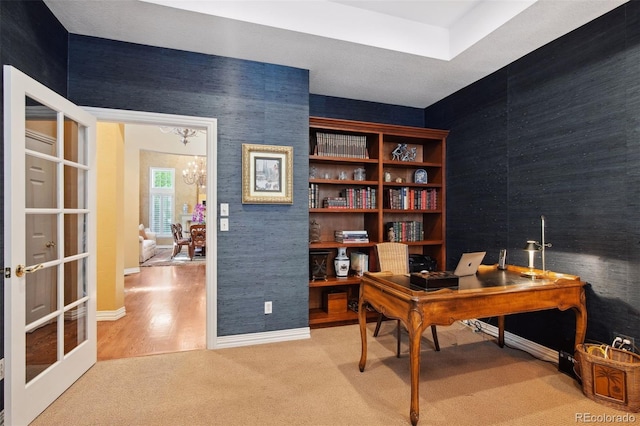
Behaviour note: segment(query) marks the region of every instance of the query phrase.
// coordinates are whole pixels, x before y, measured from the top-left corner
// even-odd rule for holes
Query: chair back
[[[194,224],[196,225],[191,225],[190,229],[191,239],[191,246],[197,246],[202,247],[206,246],[206,225],[202,224]]]
[[[174,243],[177,243],[181,237],[181,232],[178,231],[178,227],[177,224],[171,224],[171,228],[173,237]]]
[[[376,244],[376,247],[380,271],[388,271],[394,274],[405,274],[409,273],[408,247],[406,244],[394,242],[385,242]]]

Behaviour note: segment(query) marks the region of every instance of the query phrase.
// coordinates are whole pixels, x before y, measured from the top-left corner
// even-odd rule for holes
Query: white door
[[[96,362],[95,196],[95,118],[59,95],[10,66],[4,66],[4,191],[5,343],[5,425],[27,425]]]

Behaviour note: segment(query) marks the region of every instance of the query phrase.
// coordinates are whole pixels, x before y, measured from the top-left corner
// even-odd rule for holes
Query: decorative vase
[[[350,262],[349,258],[346,254],[346,247],[338,247],[338,253],[334,260],[334,264],[336,275],[336,277],[347,277],[348,275]]]

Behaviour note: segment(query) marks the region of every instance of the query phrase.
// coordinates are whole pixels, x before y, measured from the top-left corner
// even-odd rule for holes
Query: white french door
[[[95,118],[69,101],[12,67],[4,66],[4,214],[5,390],[5,425],[27,425],[96,362],[96,330],[95,189]]]

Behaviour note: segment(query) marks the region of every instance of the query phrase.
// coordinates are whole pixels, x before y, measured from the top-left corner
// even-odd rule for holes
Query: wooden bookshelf
[[[345,120],[311,117],[309,145],[310,187],[314,186],[316,197],[314,205],[310,200],[309,220],[320,224],[320,241],[309,244],[309,250],[324,250],[329,251],[326,281],[309,281],[309,315],[311,327],[323,327],[357,322],[357,314],[348,307],[346,312],[327,312],[323,302],[326,291],[346,293],[348,301],[358,300],[359,278],[351,273],[347,278],[336,278],[333,263],[338,247],[347,247],[347,255],[355,251],[367,254],[369,258],[368,270],[374,271],[378,270],[375,245],[388,240],[387,222],[419,222],[423,231],[422,238],[416,241],[404,241],[409,247],[410,253],[427,255],[437,260],[439,268],[445,268],[445,245],[445,156],[448,131]],[[408,188],[409,192],[417,190],[436,191],[434,208],[385,208],[384,199],[385,191]],[[371,188],[375,194],[375,205],[371,208],[324,208],[322,202],[325,197],[339,197],[350,189]],[[335,230],[367,230],[369,238],[369,243],[340,243],[333,240]],[[392,154],[403,143],[411,158],[402,161]],[[413,182],[417,170],[426,170],[427,182]],[[363,180],[355,180],[355,169],[365,169]],[[335,155],[336,151],[362,157],[346,157]],[[322,134],[322,149],[318,148],[318,133]],[[345,146],[356,140],[357,147]],[[373,312],[370,319],[377,319],[377,313]],[[385,172],[390,176],[390,180],[385,180]],[[361,147],[366,140],[366,151]]]

